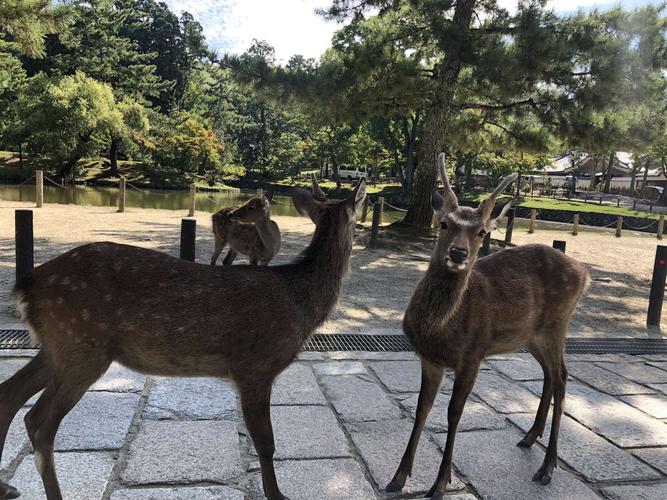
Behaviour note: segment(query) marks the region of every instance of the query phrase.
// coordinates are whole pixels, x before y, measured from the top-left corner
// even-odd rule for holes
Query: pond
[[[88,205],[113,207],[118,205],[118,189],[114,187],[70,186],[64,187],[44,184],[44,203]],[[189,203],[189,192],[185,190],[136,189],[128,186],[126,192],[126,207],[178,210],[187,210]],[[222,208],[228,206],[240,205],[255,195],[255,190],[244,190],[239,193],[235,192],[198,192],[196,200],[196,210],[213,213]],[[23,185],[0,185],[0,199],[10,201],[35,202],[35,186],[30,184]],[[293,205],[289,196],[276,194],[273,198],[271,210],[272,215],[298,216],[297,212]]]

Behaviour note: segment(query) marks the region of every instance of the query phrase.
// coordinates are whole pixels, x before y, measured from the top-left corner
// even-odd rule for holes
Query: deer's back
[[[110,243],[96,243],[76,248],[36,268],[26,282],[17,285],[18,300],[23,303],[26,319],[47,351],[57,352],[69,349],[105,349],[109,357],[140,371],[153,373],[186,375],[223,374],[237,366],[249,366],[254,361],[260,365],[267,359],[273,359],[277,366],[288,364],[301,347],[303,340],[293,319],[298,316],[297,301],[293,299],[289,282],[281,275],[256,266],[229,266],[214,268],[177,259],[155,251]]]

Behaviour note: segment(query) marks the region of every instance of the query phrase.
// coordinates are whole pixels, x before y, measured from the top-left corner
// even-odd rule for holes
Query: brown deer
[[[17,302],[34,341],[42,343],[40,352],[23,368],[0,386],[0,451],[13,416],[29,398],[43,388],[43,393],[24,419],[35,453],[35,460],[49,500],[61,500],[53,456],[54,437],[63,418],[114,360],[138,372],[168,376],[213,376],[233,379],[238,390],[244,420],[259,457],[265,495],[271,500],[284,500],[277,484],[273,465],[274,443],[270,413],[270,398],[273,379],[293,361],[307,339],[334,309],[351,254],[355,225],[355,212],[366,196],[363,179],[345,201],[318,201],[309,190],[294,188],[293,197],[298,212],[309,216],[317,226],[310,244],[293,264],[277,266],[229,266],[216,268],[177,259],[156,251],[112,243],[95,243],[78,247],[36,268],[30,276],[15,287]],[[0,498],[16,498],[18,491],[0,481]]]
[[[214,236],[214,250],[211,260],[211,265],[215,265],[216,261],[228,242],[230,246],[229,251],[223,262],[224,265],[231,265],[239,253],[247,255],[251,265],[268,265],[281,248],[281,234],[278,225],[270,219],[270,200],[266,196],[261,198],[253,198],[240,207],[225,207],[212,216],[212,224]]]
[[[422,379],[414,427],[398,469],[386,489],[390,492],[400,491],[411,473],[415,453],[422,429],[440,386],[445,367],[455,370],[455,380],[448,410],[448,431],[444,454],[436,480],[428,495],[441,500],[451,477],[452,455],[457,426],[466,401],[472,389],[482,360],[492,354],[511,352],[525,346],[541,365],[544,373],[543,390],[534,425],[517,445],[529,448],[543,432],[552,396],[554,400],[553,418],[550,438],[544,461],[532,479],[548,484],[557,464],[557,442],[567,376],[563,358],[566,331],[575,307],[590,283],[589,273],[583,265],[559,251],[543,245],[527,245],[505,250],[477,260],[477,254],[486,233],[496,228],[512,202],[506,204],[496,218],[491,217],[497,196],[518,176],[513,174],[505,178],[495,190],[477,209],[460,206],[447,178],[443,153],[438,159],[445,195],[434,189],[430,200],[441,227],[428,270],[415,289],[404,317],[403,328],[421,359]]]

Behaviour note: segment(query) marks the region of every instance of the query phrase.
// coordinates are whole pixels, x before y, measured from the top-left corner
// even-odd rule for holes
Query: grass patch
[[[401,184],[391,183],[385,183],[380,182],[373,184],[367,183],[366,190],[368,194],[386,196],[399,194],[402,190]],[[341,196],[351,192],[357,181],[350,182],[348,181],[341,182],[341,188],[337,189],[335,181],[327,179],[318,179],[318,183],[322,189],[338,196]],[[291,187],[300,187],[309,188],[311,184],[310,178],[299,178],[294,180],[290,177],[283,178],[268,180],[268,183],[280,186]]]

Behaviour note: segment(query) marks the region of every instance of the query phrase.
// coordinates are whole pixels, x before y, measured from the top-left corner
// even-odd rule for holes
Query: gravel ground
[[[584,231],[575,237],[569,233],[569,226],[547,231],[540,225],[536,233],[529,235],[521,222],[514,232],[513,242],[518,244],[533,243],[551,244],[554,239],[567,240],[567,253],[587,264],[593,277],[593,285],[577,311],[571,329],[570,336],[646,336],[645,320],[656,241],[655,236],[625,232],[622,238],[615,238],[612,231]],[[375,251],[364,249],[367,234],[361,234],[353,251],[350,272],[345,280],[338,309],[332,321],[322,327],[322,332],[373,333],[399,333],[402,316],[413,287],[426,269],[433,243],[396,243]],[[106,207],[50,204],[34,211],[35,259],[37,265],[86,242],[106,240],[161,250],[173,255],[178,254],[180,220],[186,212],[149,209],[129,209],[123,214],[115,213],[115,209]],[[14,209],[34,207],[32,203],[0,201],[0,325],[16,323],[10,293],[14,280]],[[275,217],[283,235],[282,250],[273,263],[288,263],[307,245],[314,227],[308,219],[297,217]],[[208,263],[212,251],[213,240],[210,228],[210,213],[198,213],[197,262]],[[503,238],[503,234],[495,233],[494,237]]]

